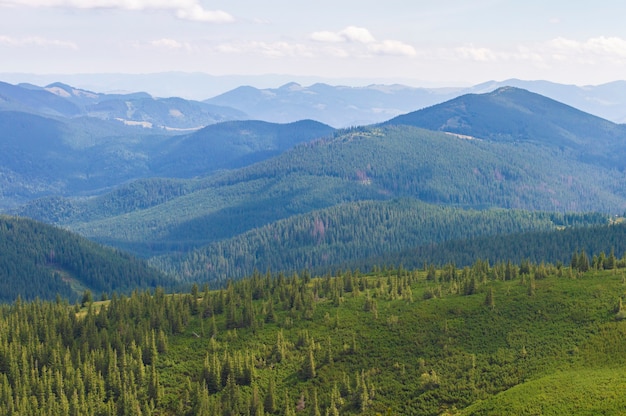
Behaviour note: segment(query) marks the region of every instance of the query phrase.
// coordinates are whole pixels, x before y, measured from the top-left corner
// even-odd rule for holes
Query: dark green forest
[[[214,271],[210,279],[221,279],[249,274],[256,267],[264,271],[268,266],[277,271],[286,269],[286,259],[265,258],[265,264],[252,264],[260,252],[268,249],[266,230],[287,228],[290,220],[296,229],[287,232],[296,236],[300,215],[336,216],[352,228],[355,235],[364,235],[360,227],[370,227],[373,235],[384,236],[384,230],[367,218],[347,218],[339,210],[355,213],[359,206],[385,202],[392,207],[394,200],[416,200],[435,205],[489,212],[495,208],[566,213],[600,212],[609,215],[622,215],[626,209],[626,197],[622,189],[624,173],[613,169],[602,169],[577,160],[571,150],[533,143],[497,142],[464,139],[446,134],[404,126],[388,126],[349,129],[337,132],[335,136],[300,145],[274,158],[243,168],[187,180],[164,178],[132,182],[100,196],[76,199],[52,198],[35,201],[18,212],[23,215],[64,226],[93,240],[128,251],[145,258],[152,258],[166,270],[182,269],[189,256],[204,252],[213,252],[217,257],[210,260]],[[410,250],[425,243],[440,242],[436,229],[428,242],[414,237],[397,224],[412,224],[417,220],[411,209],[402,209],[406,217],[386,222],[405,238],[388,242],[381,239],[379,250],[374,247],[375,242],[364,240],[364,250],[337,248],[342,250],[341,264],[358,264],[368,255],[380,256],[384,246],[396,253]],[[245,260],[237,271],[218,257],[235,241],[246,242],[242,248]],[[294,254],[291,271],[324,266],[329,263]],[[489,234],[538,230],[542,227],[539,223],[532,227],[502,227]],[[449,239],[474,237],[450,232]],[[294,248],[303,247],[301,240],[293,243]],[[314,252],[321,248],[310,245]],[[436,220],[449,221],[441,216]]]
[[[346,204],[293,217],[257,228],[231,239],[216,242],[185,255],[170,255],[150,260],[152,265],[186,281],[197,282],[223,282],[229,278],[249,276],[255,269],[287,272],[305,270],[321,274],[347,267],[370,271],[377,264],[403,264],[415,268],[427,263],[440,265],[453,262],[460,266],[471,264],[477,257],[497,261],[532,259],[538,263],[545,258],[561,260],[575,250],[585,248],[590,253],[608,252],[614,246],[621,254],[626,248],[619,237],[625,233],[626,227],[608,227],[612,218],[601,214],[563,214],[533,211],[496,209],[486,210],[463,209],[429,204],[410,199],[401,199],[390,201],[371,201]],[[575,232],[571,230],[598,225],[594,230]],[[612,231],[620,233],[607,241],[605,233]],[[530,234],[541,231],[545,234]]]
[[[157,286],[171,287],[174,281],[162,273],[148,266],[145,262],[117,249],[104,247],[68,231],[29,219],[4,216],[0,216],[0,302],[10,302],[20,297],[24,300],[41,299],[54,299],[57,295],[64,299],[75,300],[86,289],[96,293],[124,292],[139,288],[153,288]]]

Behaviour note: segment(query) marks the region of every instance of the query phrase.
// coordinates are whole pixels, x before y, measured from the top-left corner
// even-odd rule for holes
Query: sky
[[[228,0],[0,0],[0,73],[57,74],[129,73],[140,74],[176,71],[226,75],[286,74],[290,76],[353,79],[355,84],[372,81],[411,84],[416,86],[471,85],[492,80],[500,81],[512,78],[527,80],[546,80],[565,84],[596,85],[626,78],[626,5],[625,1],[539,0],[438,0],[434,1],[414,0]]]

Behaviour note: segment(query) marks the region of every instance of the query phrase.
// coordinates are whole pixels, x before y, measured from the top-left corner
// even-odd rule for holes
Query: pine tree
[[[590,264],[589,259],[583,248],[580,254],[577,262],[578,268],[581,272],[585,272],[589,270],[590,266]]]
[[[267,303],[267,313],[265,318],[265,322],[268,323],[274,323],[276,322],[276,318],[274,308],[274,303],[272,299],[269,299]]]
[[[485,306],[486,306],[491,309],[494,309],[495,307],[495,301],[492,287],[490,287],[487,293],[485,300]]]
[[[255,383],[252,388],[252,395],[250,399],[250,415],[253,416],[258,416],[264,413],[263,408],[259,395],[258,387]]]
[[[87,289],[87,290],[84,291],[81,300],[81,306],[84,307],[93,302],[93,297],[91,291]]]
[[[612,248],[609,255],[606,259],[604,263],[604,268],[608,270],[612,270],[616,269],[617,265],[617,260],[614,253],[614,249]]]
[[[534,277],[531,276],[529,280],[528,291],[528,296],[532,296],[531,297],[535,295],[536,287],[536,285]]]
[[[308,348],[308,353],[304,361],[303,368],[302,372],[305,379],[308,380],[312,379],[316,377],[316,369],[313,350],[312,348]]]
[[[264,403],[264,408],[265,412],[270,413],[275,413],[277,409],[276,396],[276,388],[274,378],[270,378],[267,391],[265,395],[263,405]]]
[[[295,410],[291,401],[288,390],[286,389],[285,388],[285,393],[284,406],[285,404],[284,413],[282,413],[286,416],[294,416],[296,415]]]
[[[317,390],[314,386],[313,389],[313,402],[311,406],[311,416],[322,416],[322,414],[320,410],[320,406],[317,397]]]
[[[570,265],[571,269],[576,270],[578,270],[579,255],[578,252],[574,252],[576,253],[573,253],[570,263]]]

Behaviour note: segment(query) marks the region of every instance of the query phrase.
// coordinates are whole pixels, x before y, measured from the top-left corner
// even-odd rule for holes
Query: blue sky
[[[0,0],[0,73],[20,72],[41,74],[102,73],[149,73],[169,71],[202,72],[217,75],[289,74],[295,78],[309,76],[369,81],[410,83],[416,85],[466,85],[511,78],[531,80],[539,79],[580,85],[599,84],[626,78],[626,1],[479,0],[473,1],[446,0],[428,1],[319,0],[315,1],[257,0],[208,1],[202,0]]]

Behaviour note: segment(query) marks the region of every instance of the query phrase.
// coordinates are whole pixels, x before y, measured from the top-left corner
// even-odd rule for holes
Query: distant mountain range
[[[188,278],[221,279],[271,267],[287,270],[302,267],[329,267],[339,261],[348,265],[370,256],[383,259],[387,252],[405,252],[418,244],[482,234],[467,227],[466,209],[515,209],[514,219],[503,213],[486,216],[478,229],[495,234],[545,229],[547,223],[527,218],[524,210],[556,212],[601,212],[605,215],[626,212],[626,177],[622,160],[626,147],[626,127],[586,113],[552,99],[514,87],[504,87],[485,94],[469,94],[374,125],[338,130],[310,120],[284,125],[238,120],[209,126],[193,134],[138,140],[135,151],[143,157],[126,157],[124,168],[142,170],[141,180],[126,182],[88,198],[47,197],[24,205],[14,213],[65,226],[89,238],[148,257],[163,270]],[[450,206],[453,210],[443,216],[436,206]],[[445,216],[459,219],[455,225],[445,225]],[[394,199],[408,200],[407,204],[391,204]],[[103,175],[110,170],[105,163],[99,168]],[[429,219],[439,227],[428,229]],[[414,205],[416,200],[429,206]]]
[[[213,124],[192,133],[180,134],[155,134],[153,130],[91,117],[63,118],[49,118],[25,112],[0,111],[0,196],[0,208],[6,209],[33,199],[49,195],[66,196],[93,195],[132,180],[157,176],[187,178],[199,175],[208,175],[220,169],[232,169],[271,157],[302,141],[307,141],[333,133],[333,128],[314,121],[304,121],[282,125],[264,122],[242,121]]]
[[[39,90],[39,100],[44,92],[55,92],[59,96],[44,99],[57,102],[48,109],[54,113],[73,114],[84,113],[87,104],[92,115],[103,118],[123,120],[145,126],[172,128],[198,128],[218,121],[238,119],[252,119],[280,123],[287,123],[304,119],[313,119],[337,128],[379,123],[396,116],[437,104],[468,93],[487,93],[504,86],[518,87],[557,100],[591,114],[619,123],[626,121],[626,80],[595,86],[581,86],[560,84],[546,81],[529,81],[513,79],[489,82],[469,87],[412,87],[400,84],[365,83],[358,87],[352,86],[354,81],[333,80],[332,86],[329,80],[317,78],[301,79],[300,84],[288,81],[286,76],[269,76],[248,78],[241,76],[211,76],[206,74],[158,73],[139,75],[119,74],[71,75],[61,76],[57,79],[45,76],[10,74],[0,74],[0,79],[30,81],[13,87]],[[7,85],[0,84],[0,96],[6,96]],[[194,97],[190,100],[153,97],[177,97]],[[75,82],[86,87],[81,88],[71,87]],[[18,108],[4,108],[0,99],[0,108],[22,111]],[[217,109],[201,104],[219,105]],[[106,94],[91,91],[115,91]],[[34,87],[33,82],[47,87]],[[267,86],[283,84],[279,88]]]
[[[446,88],[436,89],[415,88],[399,85],[373,85],[365,87],[354,87],[332,86],[325,84],[314,84],[306,88],[296,83],[289,83],[279,88],[271,89],[259,89],[247,86],[241,87],[204,101],[211,104],[236,108],[254,118],[282,123],[305,118],[311,118],[336,127],[344,127],[366,125],[386,120],[399,114],[441,102],[458,95],[459,90]]]
[[[187,278],[220,279],[274,266],[286,270],[306,266],[329,267],[339,261],[349,265],[371,256],[383,258],[386,252],[408,252],[417,244],[463,237],[452,229],[465,230],[467,235],[482,235],[465,227],[462,210],[516,209],[515,220],[490,215],[480,228],[497,234],[545,229],[545,222],[524,219],[523,210],[555,212],[598,212],[615,215],[626,212],[626,127],[533,92],[508,85],[485,93],[472,93],[364,126],[340,129],[312,120],[282,123],[253,120],[228,120],[182,134],[165,128],[148,128],[85,110],[145,99],[146,109],[159,108],[158,100],[142,93],[100,98],[56,83],[45,88],[6,85],[0,113],[0,189],[3,210],[66,227],[99,242],[129,250],[147,258],[162,269]],[[283,97],[286,103],[302,102],[302,106],[281,104],[286,111],[307,113],[306,108],[321,97],[333,97],[335,107],[317,114],[340,114],[345,94],[378,96],[381,107],[394,91],[417,100],[419,95],[400,87],[349,89],[316,85],[310,89],[291,84],[277,90],[267,102],[261,98],[272,95],[244,87],[236,91],[249,106],[245,113],[271,107]],[[449,206],[458,223],[431,231],[413,213],[423,209],[415,203],[428,204],[423,210],[438,224],[445,224],[436,206]],[[368,213],[366,217],[347,221],[345,213]],[[395,199],[409,201],[405,204],[390,203]]]
[[[286,84],[279,88],[259,89],[247,86],[238,88],[204,101],[208,103],[235,108],[247,114],[252,118],[284,123],[304,118],[311,118],[336,127],[346,127],[378,123],[398,115],[431,106],[465,94],[490,92],[506,85],[528,90],[564,103],[594,115],[619,123],[626,122],[626,80],[603,85],[582,87],[552,83],[544,81],[524,81],[512,79],[500,82],[493,81],[468,88],[418,88],[399,85],[372,85],[365,87],[332,86],[319,83],[307,87],[294,83]]]
[[[29,84],[11,85],[0,81],[0,110],[26,112],[49,117],[75,118],[80,116],[115,121],[128,125],[174,131],[196,129],[222,121],[247,118],[245,114],[235,109],[217,106],[205,103],[177,98],[155,98],[146,93],[114,94],[104,94],[83,90],[59,83],[55,83],[42,87]]]

